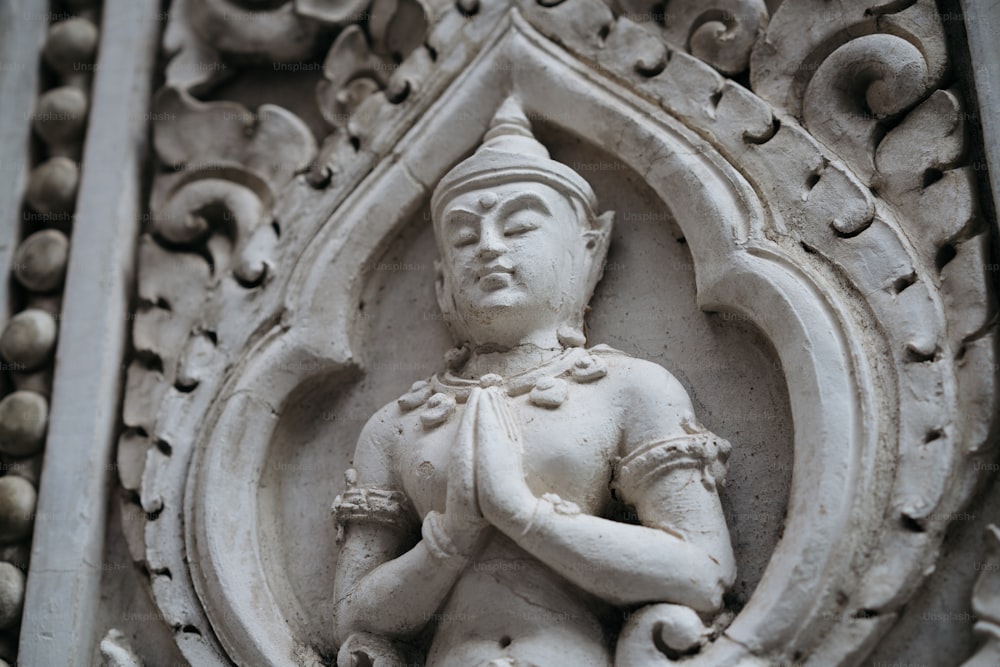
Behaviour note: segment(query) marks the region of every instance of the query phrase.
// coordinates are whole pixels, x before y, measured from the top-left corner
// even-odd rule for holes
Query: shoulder
[[[404,434],[412,432],[421,415],[419,408],[428,406],[434,403],[434,391],[431,379],[415,381],[399,398],[386,404],[370,417],[363,428],[358,440],[357,455],[377,455],[383,458],[394,458],[402,444]]]
[[[665,409],[683,413],[687,417],[692,411],[689,395],[681,383],[665,368],[657,363],[637,358],[604,345],[600,345],[590,349],[591,355],[601,360],[608,367],[608,375],[611,379],[624,409],[634,417],[636,412],[651,410],[662,413]]]
[[[359,444],[366,443],[383,448],[389,447],[398,441],[399,429],[403,415],[397,404],[394,401],[385,405],[375,412],[366,422],[359,437]]]
[[[395,400],[382,407],[369,417],[358,436],[352,467],[356,470],[358,476],[364,483],[385,485],[391,483],[400,444],[404,414]]]
[[[639,469],[654,468],[668,461],[685,459],[690,461],[714,459],[717,447],[711,444],[718,439],[707,431],[696,418],[691,400],[684,386],[664,367],[654,362],[638,359],[617,351],[607,351],[602,356],[608,368],[608,376],[616,379],[613,384],[620,411],[622,434],[620,454],[623,458],[622,464],[629,463],[630,468]]]
[[[696,418],[689,395],[681,383],[666,369],[657,363],[635,358],[620,352],[608,348],[591,353],[599,356],[606,365],[608,376],[617,378],[615,385],[623,412],[623,436],[619,458],[617,462],[613,486],[622,497],[631,502],[652,482],[675,470],[698,471],[705,487],[711,489],[724,479],[726,461],[730,451],[729,443],[706,429]]]

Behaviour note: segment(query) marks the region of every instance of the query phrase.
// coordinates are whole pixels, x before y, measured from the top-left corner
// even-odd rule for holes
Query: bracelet
[[[579,506],[574,502],[563,499],[555,493],[545,493],[537,501],[531,516],[521,533],[522,537],[527,537],[533,531],[537,531],[540,525],[548,522],[549,516],[556,514],[571,516],[580,514]]]
[[[441,524],[442,515],[438,511],[431,510],[426,516],[422,524],[421,530],[422,538],[428,550],[435,559],[449,566],[461,567],[465,565],[468,558],[458,550]]]

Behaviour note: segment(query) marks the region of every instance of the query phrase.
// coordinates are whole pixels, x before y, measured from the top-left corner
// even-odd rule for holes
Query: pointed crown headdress
[[[595,223],[596,197],[588,182],[568,166],[550,158],[549,150],[534,137],[529,121],[516,97],[508,97],[496,113],[481,145],[474,154],[458,164],[445,175],[436,187],[431,199],[431,209],[434,220],[439,220],[445,204],[456,196],[473,189],[479,189],[513,181],[539,182],[547,185],[583,205],[589,224]]]

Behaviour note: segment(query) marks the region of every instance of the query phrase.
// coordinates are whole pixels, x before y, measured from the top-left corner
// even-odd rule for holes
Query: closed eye
[[[504,236],[508,237],[519,236],[535,230],[539,227],[533,223],[523,222],[521,223],[511,224],[504,229]]]
[[[458,232],[452,236],[452,245],[455,247],[462,247],[471,245],[478,242],[478,234],[469,229]]]

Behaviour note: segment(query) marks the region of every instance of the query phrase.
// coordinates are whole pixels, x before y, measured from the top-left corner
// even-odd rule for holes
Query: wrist
[[[546,493],[537,499],[530,515],[520,528],[520,536],[524,544],[529,545],[534,542],[543,539],[551,530],[554,523],[558,521],[560,516],[574,516],[579,514],[580,510],[577,504],[563,499],[555,493]]]
[[[443,524],[443,515],[433,510],[426,515],[421,528],[422,539],[427,550],[437,562],[451,569],[462,569],[467,565],[469,558],[468,550],[455,542],[448,533]]]
[[[516,533],[529,523],[537,505],[538,499],[525,484],[517,487],[480,495],[480,504],[484,517],[493,525],[505,533]]]

